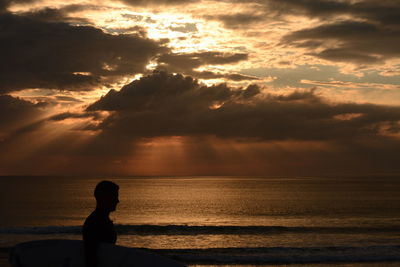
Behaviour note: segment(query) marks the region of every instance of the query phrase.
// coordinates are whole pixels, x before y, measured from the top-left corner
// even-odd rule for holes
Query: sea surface
[[[81,226],[95,206],[93,191],[96,184],[103,179],[111,180],[120,185],[120,202],[116,211],[110,214],[118,233],[117,244],[132,247],[147,248],[186,263],[190,266],[287,266],[400,266],[400,177],[375,175],[366,177],[172,177],[0,177],[0,253],[3,257],[0,266],[6,266],[6,254],[13,245],[25,241],[43,239],[81,239]]]

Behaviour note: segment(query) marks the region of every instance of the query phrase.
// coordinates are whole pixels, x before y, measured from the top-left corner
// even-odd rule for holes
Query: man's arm
[[[97,258],[98,242],[99,244],[97,233],[98,235],[98,225],[91,220],[90,219],[85,221],[85,223],[83,227],[83,236],[84,248],[85,266],[88,267],[97,267]]]

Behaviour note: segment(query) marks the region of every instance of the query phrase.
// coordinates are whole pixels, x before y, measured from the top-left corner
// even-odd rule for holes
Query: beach
[[[0,252],[0,266],[9,267],[10,265],[8,261],[8,252],[3,250],[3,251]]]

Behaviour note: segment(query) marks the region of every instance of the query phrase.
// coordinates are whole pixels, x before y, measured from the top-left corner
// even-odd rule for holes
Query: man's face
[[[118,191],[116,191],[103,196],[101,200],[102,205],[101,206],[111,212],[116,210],[117,205],[119,202],[119,196]]]
[[[110,204],[110,209],[111,211],[115,211],[118,203],[119,203],[119,195],[118,191],[116,192],[115,193],[111,195]]]

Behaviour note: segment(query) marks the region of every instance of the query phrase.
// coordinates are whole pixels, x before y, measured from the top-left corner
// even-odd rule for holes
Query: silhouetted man
[[[95,187],[94,194],[97,203],[96,208],[86,219],[83,228],[83,236],[85,255],[85,261],[86,267],[97,267],[97,252],[99,244],[103,242],[114,244],[116,243],[117,237],[113,223],[109,217],[110,212],[115,211],[116,207],[119,202],[118,195],[119,186],[111,181],[102,181]]]

